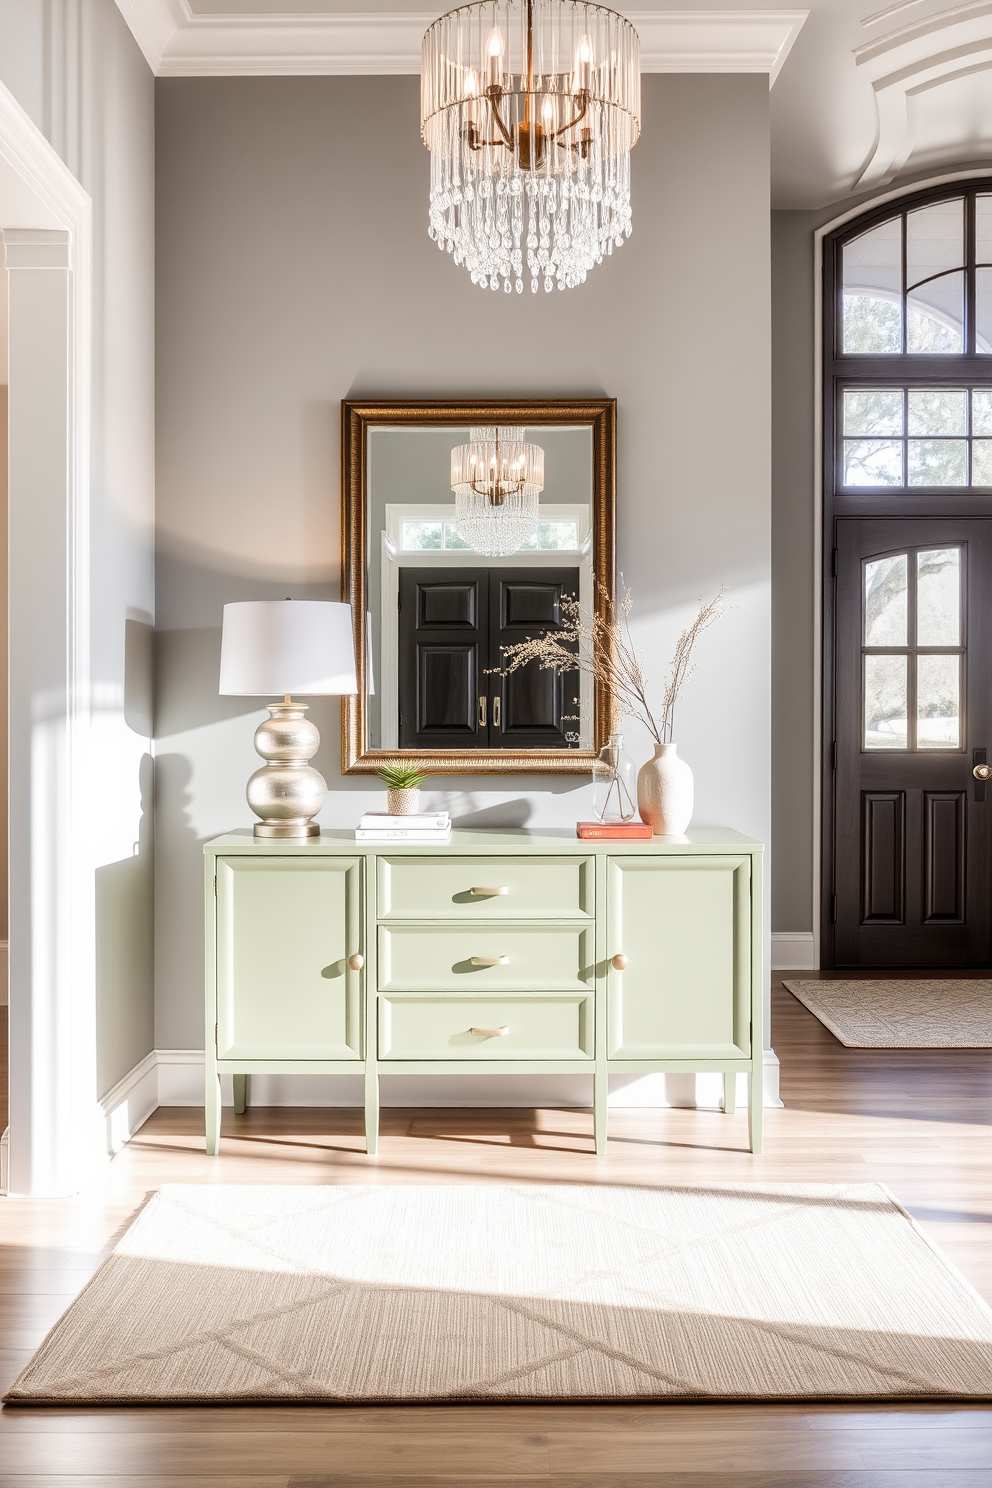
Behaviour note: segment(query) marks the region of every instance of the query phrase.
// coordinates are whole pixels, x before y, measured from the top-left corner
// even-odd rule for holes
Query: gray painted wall
[[[113,0],[0,0],[0,78],[90,194],[93,204],[94,271],[91,454],[91,630],[94,738],[92,788],[94,803],[97,937],[98,1093],[103,1094],[152,1048],[153,1013],[151,661],[154,614],[154,79]]]
[[[634,593],[636,629],[660,691],[666,658],[699,597],[727,583],[741,608],[705,637],[677,725],[682,752],[696,770],[698,823],[729,823],[767,841],[769,829],[770,338],[767,78],[756,76],[645,77],[643,135],[633,155],[634,237],[577,291],[517,298],[480,290],[425,235],[429,161],[419,139],[416,78],[159,79],[157,90],[158,723],[156,1044],[176,1048],[202,1046],[202,841],[225,829],[249,824],[243,784],[256,765],[251,732],[261,715],[252,701],[216,696],[221,607],[228,600],[284,595],[339,596],[339,401],[346,396],[613,395],[619,403],[619,556]],[[496,823],[568,824],[590,811],[589,786],[583,779],[522,777],[439,779],[427,797],[460,817]],[[337,703],[315,700],[311,711],[324,735],[317,763],[331,787],[322,821],[347,826],[381,798],[368,778],[339,776]],[[648,757],[646,738],[630,729],[633,753]]]

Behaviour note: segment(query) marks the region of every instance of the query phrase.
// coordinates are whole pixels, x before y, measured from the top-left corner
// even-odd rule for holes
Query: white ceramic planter
[[[418,787],[389,789],[387,793],[387,808],[388,814],[398,816],[416,815],[419,811],[420,791]]]
[[[642,766],[637,776],[637,801],[641,819],[650,824],[655,835],[678,835],[686,831],[692,817],[694,798],[693,774],[689,766],[678,757],[676,743],[655,745],[654,757]]]

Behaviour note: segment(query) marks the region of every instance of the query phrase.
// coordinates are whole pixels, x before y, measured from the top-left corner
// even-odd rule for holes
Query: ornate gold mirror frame
[[[368,735],[367,682],[368,466],[368,434],[372,428],[501,425],[550,426],[588,426],[592,432],[592,551],[595,608],[602,614],[613,598],[615,587],[616,402],[606,398],[581,400],[445,401],[343,401],[342,406],[342,452],[343,474],[342,529],[343,565],[342,598],[353,606],[359,694],[342,698],[342,773],[369,774],[400,758],[428,774],[588,774],[597,751],[606,743],[609,731],[608,700],[600,686],[593,689],[593,749],[485,750],[454,749],[423,754],[416,751],[370,749]]]

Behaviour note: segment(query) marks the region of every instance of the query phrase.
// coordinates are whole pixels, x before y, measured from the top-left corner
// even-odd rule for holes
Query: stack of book
[[[641,821],[614,822],[586,821],[576,823],[577,838],[587,840],[649,840],[654,835],[651,826]]]
[[[378,842],[445,842],[450,839],[451,827],[449,812],[441,812],[402,816],[375,812],[365,813],[355,831],[355,841]]]

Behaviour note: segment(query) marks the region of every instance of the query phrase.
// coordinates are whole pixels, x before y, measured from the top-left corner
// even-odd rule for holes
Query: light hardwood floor
[[[992,1051],[857,1051],[845,1049],[787,993],[776,987],[773,1029],[786,1108],[767,1112],[766,1153],[755,1159],[746,1150],[746,1114],[668,1110],[612,1113],[608,1154],[598,1160],[591,1151],[591,1113],[583,1111],[384,1111],[380,1156],[370,1161],[362,1151],[359,1112],[255,1109],[239,1120],[226,1112],[221,1156],[205,1157],[201,1110],[160,1109],[87,1192],[70,1200],[0,1200],[0,1386],[4,1388],[91,1273],[149,1192],[164,1182],[319,1183],[505,1181],[654,1183],[741,1180],[883,1181],[992,1302]],[[426,1488],[430,1483],[485,1488],[822,1488],[992,1488],[992,1411],[977,1407],[609,1406],[513,1407],[4,1409],[0,1417],[0,1488],[95,1488],[359,1488]]]

